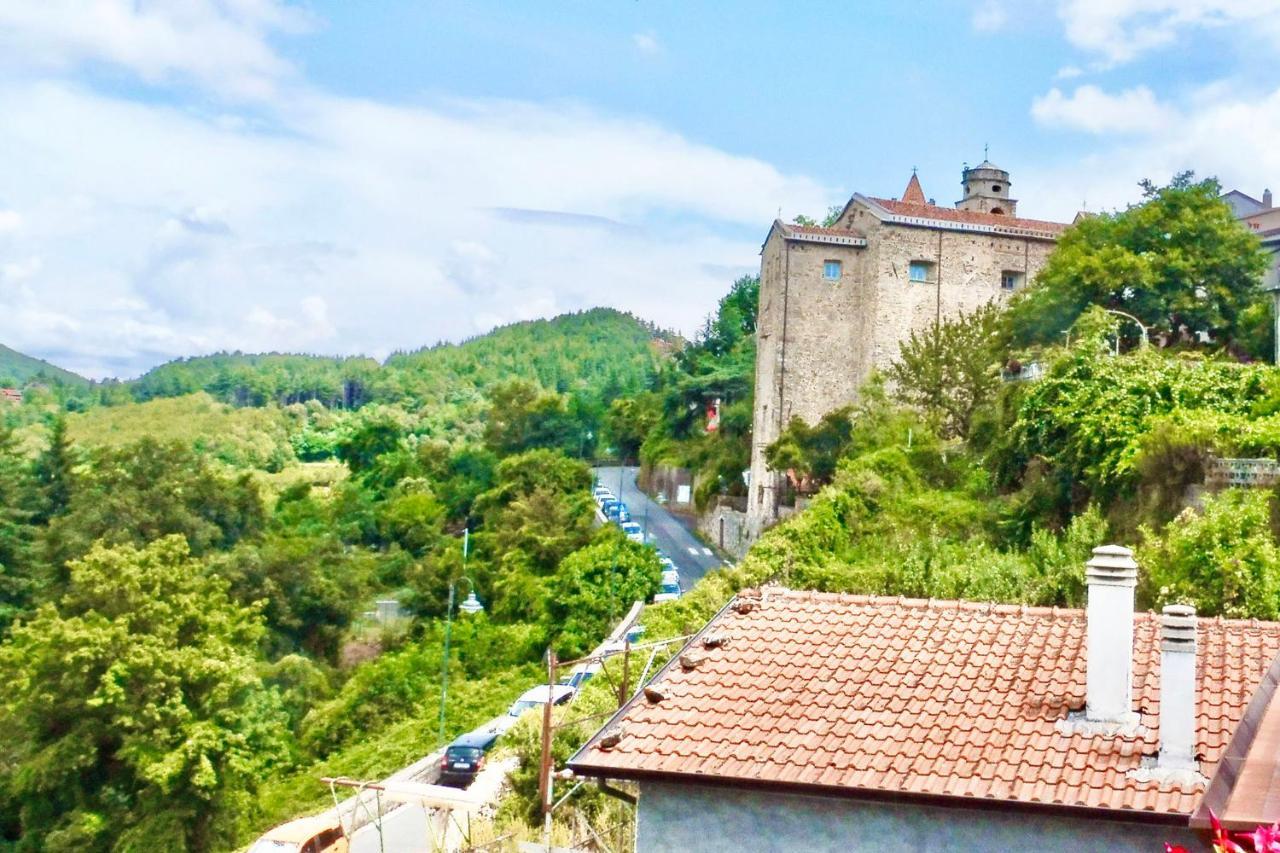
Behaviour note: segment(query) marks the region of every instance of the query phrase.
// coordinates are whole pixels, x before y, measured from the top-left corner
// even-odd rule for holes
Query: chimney
[[[1272,192],[1268,189],[1264,189],[1262,201],[1264,209],[1272,209]]]
[[[1161,623],[1161,673],[1159,734],[1160,740],[1157,766],[1174,770],[1196,770],[1196,652],[1197,622],[1195,608],[1184,605],[1170,605],[1163,608]]]
[[[1130,549],[1115,544],[1094,548],[1092,557],[1086,565],[1087,591],[1086,658],[1086,719],[1095,722],[1124,724],[1135,721],[1131,697],[1133,663],[1134,607],[1137,567]]]

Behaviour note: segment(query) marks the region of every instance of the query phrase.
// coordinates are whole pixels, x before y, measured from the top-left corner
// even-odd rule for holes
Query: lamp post
[[[457,578],[449,583],[446,613],[446,622],[442,666],[442,681],[439,720],[439,740],[442,745],[445,740],[445,723],[452,614],[455,598]],[[465,574],[469,545],[469,529],[464,529],[462,574],[460,579],[467,582],[469,589],[468,596],[458,608],[462,613],[469,615],[483,612],[484,608],[475,593],[475,585],[473,580]]]
[[[1149,344],[1147,327],[1142,322],[1132,315],[1125,312],[1114,309],[1104,309],[1109,313],[1129,320],[1135,324],[1140,330],[1141,334],[1139,344],[1139,349]],[[1117,329],[1116,348],[1116,355],[1119,355],[1120,334]]]

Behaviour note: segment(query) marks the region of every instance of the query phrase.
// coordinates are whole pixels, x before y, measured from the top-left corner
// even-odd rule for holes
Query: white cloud
[[[1262,34],[1273,40],[1280,38],[1280,0],[1061,0],[1059,11],[1068,40],[1076,46],[1100,56],[1106,66],[1127,62],[1148,51],[1171,44],[1182,32],[1199,28],[1241,27],[1251,34]]]
[[[599,114],[583,107],[488,101],[415,108],[337,97],[301,88],[268,110],[272,128],[107,96],[60,82],[0,84],[0,148],[19,168],[6,174],[5,200],[22,212],[22,228],[4,235],[6,256],[44,259],[17,287],[0,287],[0,341],[94,375],[132,375],[168,357],[222,349],[367,353],[375,356],[486,331],[491,324],[607,304],[692,332],[732,279],[708,270],[754,268],[762,229],[780,205],[788,212],[825,209],[834,195],[810,179],[781,173],[766,163],[692,142],[649,121]],[[94,145],[84,145],[84,127],[94,127]]]
[[[991,33],[1001,30],[1007,22],[1007,13],[1001,0],[983,0],[981,4],[976,7],[971,18],[971,25],[975,31],[983,33]]]
[[[646,32],[633,34],[632,39],[633,44],[640,53],[651,56],[659,54],[662,50],[662,46],[654,34]]]
[[[1078,86],[1069,97],[1056,87],[1043,96],[1035,98],[1031,107],[1031,114],[1038,123],[1050,127],[1080,130],[1095,134],[1116,133],[1153,133],[1170,127],[1177,119],[1176,111],[1158,101],[1150,89],[1140,86],[1115,94],[1108,93],[1094,85]]]
[[[1059,69],[1054,75],[1054,79],[1061,80],[1073,79],[1082,76],[1084,72],[1079,66],[1067,65]]]
[[[311,25],[310,15],[285,0],[180,0],[140,3],[130,0],[38,0],[2,0],[0,10],[0,65],[20,63],[55,69],[72,67],[84,62],[101,62],[123,67],[149,83],[190,82],[229,96],[259,98],[271,95],[282,80],[292,77],[295,71],[269,44],[272,34],[299,32]]]
[[[1280,174],[1280,150],[1273,144],[1280,132],[1280,88],[1261,93],[1215,84],[1202,91],[1219,93],[1219,97],[1205,97],[1193,92],[1180,107],[1175,127],[1118,138],[1080,158],[1062,158],[1058,163],[1014,176],[1019,182],[1022,205],[1029,215],[1044,215],[1068,219],[1087,201],[1090,210],[1114,209],[1138,200],[1137,182],[1146,177],[1161,183],[1182,170],[1194,170],[1199,177],[1217,176],[1225,189],[1239,188],[1256,196]],[[1232,97],[1220,94],[1232,90]],[[1033,201],[1035,214],[1028,208]]]
[[[17,211],[4,209],[0,209],[0,233],[16,230],[21,227],[23,220],[22,216]]]

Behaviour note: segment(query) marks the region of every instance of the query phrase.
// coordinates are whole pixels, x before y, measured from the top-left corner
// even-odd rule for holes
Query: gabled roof
[[[1202,797],[1203,784],[1144,781],[1136,771],[1157,752],[1160,694],[1158,616],[1135,614],[1134,703],[1142,725],[1135,733],[1111,736],[1075,734],[1062,721],[1085,706],[1085,614],[1082,610],[870,597],[766,588],[754,598],[745,593],[704,628],[682,655],[704,657],[692,670],[673,660],[650,682],[664,697],[654,703],[641,692],[569,761],[576,773],[607,777],[749,785],[853,796],[911,796],[943,801],[975,800],[1036,807],[1099,809],[1173,821],[1186,820]],[[1232,733],[1280,645],[1280,623],[1200,619],[1198,641],[1197,747],[1202,774],[1212,777]],[[707,636],[724,638],[723,646],[703,648]],[[620,732],[621,738],[606,749],[601,738]]]
[[[1243,218],[1267,210],[1262,201],[1238,190],[1232,189],[1219,197],[1228,204],[1237,218]]]
[[[859,201],[882,220],[901,224],[960,230],[980,231],[1055,240],[1069,226],[1061,223],[944,207],[928,204],[863,196],[857,193],[853,200]]]
[[[914,171],[902,196],[902,202],[925,205],[927,201],[916,173]]]
[[[856,229],[819,227],[784,223],[780,220],[775,220],[765,241],[766,243],[775,230],[781,233],[784,240],[865,247],[868,243],[864,233]]]

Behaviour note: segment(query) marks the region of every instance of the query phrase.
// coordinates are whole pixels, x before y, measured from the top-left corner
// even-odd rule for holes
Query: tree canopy
[[[1196,342],[1199,333],[1208,334],[1216,346],[1229,346],[1241,336],[1245,312],[1258,301],[1260,278],[1270,259],[1255,236],[1237,222],[1227,204],[1219,198],[1221,187],[1215,179],[1195,180],[1191,172],[1183,172],[1162,188],[1143,181],[1143,201],[1119,212],[1084,216],[1063,233],[1054,252],[1031,286],[1013,300],[1010,320],[1018,343],[1057,343],[1090,304],[1136,316],[1154,338],[1168,344]],[[1125,327],[1123,333],[1132,345],[1140,335],[1135,327]]]

